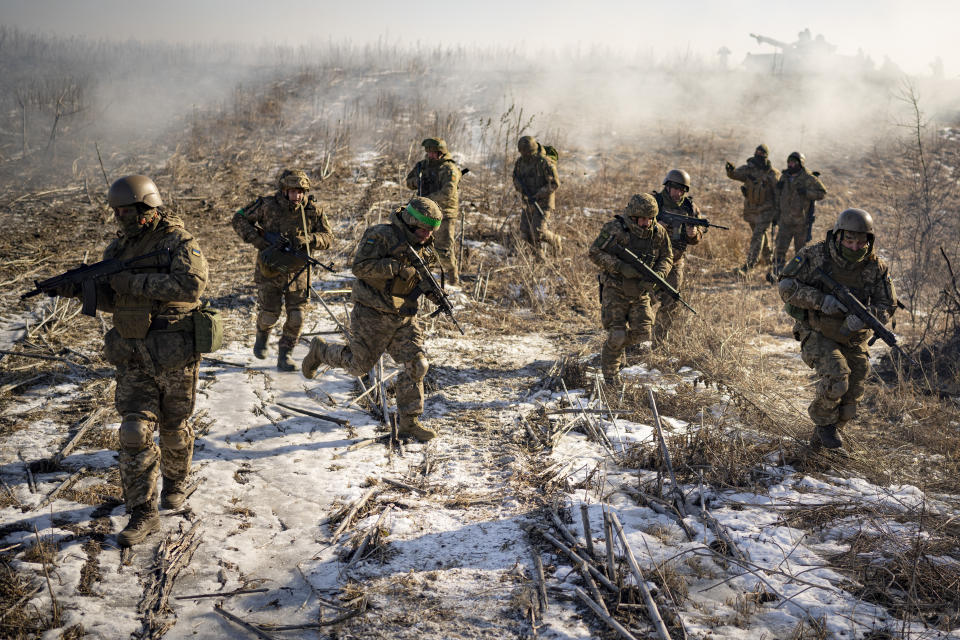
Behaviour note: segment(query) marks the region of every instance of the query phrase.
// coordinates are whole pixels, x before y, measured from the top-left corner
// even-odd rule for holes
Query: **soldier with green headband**
[[[421,294],[420,275],[411,263],[410,250],[415,251],[427,265],[437,262],[432,236],[441,225],[442,213],[438,205],[428,198],[417,196],[391,213],[389,222],[368,227],[361,240],[351,268],[356,278],[352,291],[353,308],[351,313],[348,344],[329,343],[318,337],[313,339],[301,366],[304,377],[313,378],[321,364],[344,369],[352,375],[360,376],[368,372],[385,351],[403,367],[396,386],[399,435],[426,441],[436,436],[436,431],[420,423],[424,400],[423,380],[429,366],[423,347],[423,332],[417,315]]]

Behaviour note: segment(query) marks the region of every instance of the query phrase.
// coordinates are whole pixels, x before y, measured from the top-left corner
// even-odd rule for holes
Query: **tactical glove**
[[[866,328],[866,324],[859,317],[854,314],[848,314],[845,319],[845,325],[847,329],[851,332],[857,332],[862,330]]]
[[[633,279],[637,279],[641,278],[641,272],[631,265],[624,262],[619,265],[620,272],[624,278]]]
[[[114,291],[119,294],[126,294],[135,293],[134,287],[137,283],[135,274],[125,271],[112,275],[109,280],[109,284]]]
[[[727,172],[732,172],[735,170],[735,166],[730,162],[728,160],[725,164],[725,168]]]
[[[847,312],[847,308],[835,297],[830,294],[825,295],[820,307],[821,312],[830,316],[835,316],[843,314]]]
[[[401,269],[397,275],[397,279],[407,282],[414,280],[418,276],[417,272],[415,268],[411,266],[406,266]]]
[[[78,297],[80,294],[80,286],[75,283],[65,283],[54,288],[46,292],[46,295],[52,298],[59,297]]]
[[[252,242],[253,245],[259,250],[263,250],[269,247],[270,243],[265,239],[261,236],[256,236]]]

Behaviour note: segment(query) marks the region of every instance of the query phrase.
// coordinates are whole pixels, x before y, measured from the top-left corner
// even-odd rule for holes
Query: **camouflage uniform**
[[[195,351],[191,312],[198,307],[198,300],[207,283],[208,267],[196,241],[184,228],[180,218],[161,211],[156,220],[131,237],[121,235],[106,248],[104,258],[128,259],[162,249],[170,249],[171,261],[169,268],[161,266],[163,258],[157,257],[157,266],[133,269],[98,286],[98,305],[101,310],[113,313],[113,328],[105,335],[104,356],[117,370],[115,405],[122,419],[119,431],[119,464],[124,496],[128,512],[142,506],[156,509],[158,472],[163,474],[165,484],[183,482],[189,473],[195,437],[186,421],[194,410],[200,354]],[[159,426],[159,448],[153,439],[153,432]]]
[[[665,279],[673,264],[671,243],[666,229],[654,220],[649,228],[642,228],[627,215],[629,211],[619,215],[604,225],[589,251],[590,260],[601,269],[599,276],[601,296],[601,322],[608,335],[601,351],[601,365],[605,380],[616,379],[624,349],[630,346],[651,340],[654,316],[651,306],[650,293],[653,289],[653,283],[643,279],[627,278],[622,274],[625,262],[608,251],[614,245],[628,249]]]
[[[447,150],[445,142],[441,139],[427,139],[422,143],[426,150],[436,149],[441,154],[437,160],[423,159],[416,164],[406,177],[406,184],[409,189],[418,191],[418,195],[431,199],[440,207],[443,217],[441,224],[433,236],[435,250],[447,279],[453,284],[459,284],[459,269],[455,247],[456,222],[459,216],[459,204],[458,187],[461,176],[461,171]]]
[[[421,245],[403,217],[405,208],[399,208],[392,213],[388,223],[375,225],[365,230],[351,268],[356,278],[353,285],[349,345],[327,343],[317,337],[311,342],[310,351],[303,361],[304,374],[311,378],[318,362],[341,368],[356,376],[367,374],[385,351],[405,368],[398,378],[396,392],[400,433],[405,433],[415,424],[420,428],[417,419],[422,413],[424,404],[423,380],[429,367],[424,350],[421,324],[417,316],[421,293],[419,274],[405,274],[410,263],[407,246],[413,247],[428,266],[437,262],[431,239]],[[412,202],[430,201],[416,196]],[[439,217],[440,211],[433,205]]]
[[[808,219],[808,211],[813,202],[824,199],[827,190],[817,177],[807,171],[800,159],[797,172],[792,173],[787,169],[783,171],[777,184],[779,207],[779,228],[774,255],[774,274],[779,273],[786,261],[786,255],[791,243],[796,253],[806,244],[810,226]]]
[[[702,227],[695,227],[692,238],[687,233],[688,225],[675,225],[665,224],[663,225],[669,236],[672,249],[672,268],[664,279],[681,294],[684,281],[684,255],[687,246],[698,244],[702,237]],[[655,295],[661,304],[655,316],[653,331],[653,340],[655,345],[662,345],[667,339],[678,312],[679,303],[665,292],[661,292]],[[660,211],[696,217],[703,217],[698,206],[689,195],[685,194],[679,203],[673,201],[666,189],[660,192],[652,192]]]
[[[845,286],[884,324],[889,320],[896,308],[896,295],[885,263],[874,254],[872,243],[866,257],[854,263],[842,256],[836,231],[829,231],[825,240],[802,249],[780,274],[779,289],[781,297],[787,305],[787,312],[795,318],[794,337],[801,342],[802,360],[817,372],[820,379],[816,387],[814,401],[809,405],[808,413],[816,426],[842,425],[855,417],[858,402],[864,393],[864,381],[870,369],[866,343],[871,334],[868,328],[850,332],[845,315],[827,315],[821,309],[828,292],[815,271],[818,267]]]
[[[312,195],[305,195],[299,204],[294,204],[281,192],[272,196],[260,198],[236,212],[232,222],[234,229],[245,242],[253,244],[258,250],[254,275],[258,290],[258,314],[256,324],[258,332],[270,332],[279,320],[282,306],[286,305],[286,318],[278,345],[280,349],[292,350],[300,335],[305,311],[308,305],[311,276],[309,265],[294,278],[295,273],[287,273],[270,264],[269,245],[253,225],[257,223],[267,232],[278,232],[291,241],[296,248],[312,251],[330,248],[333,238],[330,224],[322,208],[318,207]]]
[[[560,185],[556,162],[545,154],[544,147],[529,137],[531,146],[535,145],[535,151],[527,156],[522,155],[516,160],[513,172],[513,183],[516,190],[521,196],[524,204],[521,214],[521,232],[525,240],[531,244],[538,253],[542,255],[542,242],[549,243],[558,253],[562,244],[561,236],[549,230],[549,219],[555,207],[555,192]],[[528,195],[537,203],[529,202]]]
[[[774,221],[779,208],[777,183],[779,178],[779,173],[771,164],[768,158],[755,156],[748,159],[745,164],[735,168],[730,165],[726,167],[726,173],[728,178],[745,183],[740,189],[744,197],[743,218],[750,225],[751,235],[743,271],[747,271],[755,266],[759,260],[770,261],[772,252],[769,230]]]

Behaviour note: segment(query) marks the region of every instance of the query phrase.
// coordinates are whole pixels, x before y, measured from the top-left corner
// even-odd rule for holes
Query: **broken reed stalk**
[[[324,421],[331,422],[343,426],[350,426],[349,420],[344,419],[305,409],[284,403],[276,402],[277,406],[308,416]]]
[[[548,607],[548,603],[545,578],[543,565],[539,550],[532,545],[531,550],[534,562],[534,577],[537,584],[537,591],[540,602],[540,609],[542,613],[546,612]]]
[[[214,611],[234,623],[241,626],[262,640],[275,640],[274,637],[264,632],[252,624],[233,614],[228,612],[222,607],[220,603],[214,605]]]
[[[350,334],[348,330],[340,321],[324,300],[322,295],[310,284],[310,290],[316,297],[339,329],[348,340],[350,339]]]
[[[258,588],[254,589],[238,589],[225,592],[205,593],[182,596],[177,596],[173,599],[184,600],[220,597],[230,597],[238,595],[257,593],[264,593],[270,590],[266,588]]]
[[[51,601],[52,626],[56,627],[60,626],[60,612],[58,603],[52,588],[52,584],[49,575],[46,556],[43,545],[42,545],[36,525],[34,525],[34,529],[38,552],[41,558],[43,571]]]
[[[426,490],[398,481],[389,478],[381,478],[382,481],[388,484],[411,491],[426,495],[428,493]]]
[[[558,531],[571,546],[576,548],[579,544],[579,542],[572,534],[559,517],[559,515],[553,506],[550,507],[549,515],[555,527]]]
[[[188,566],[201,542],[199,527],[202,521],[197,520],[184,532],[179,535],[172,534],[165,538],[157,548],[152,569],[144,589],[144,593],[137,610],[143,615],[144,635],[152,638],[157,631],[161,636],[171,624],[163,620],[171,611],[168,602],[175,582],[182,570]]]
[[[623,547],[626,558],[635,578],[647,609],[647,613],[657,633],[661,640],[672,640],[647,585],[646,580],[627,540],[622,526],[616,514],[610,511],[609,516]]]
[[[653,415],[655,429],[664,463],[668,470],[672,485],[672,492],[675,492],[677,508],[680,512],[681,516],[686,517],[685,499],[683,494],[676,479],[663,434],[661,420],[656,404],[655,395],[652,389],[648,389],[648,395],[650,407]]]
[[[610,627],[618,632],[621,636],[627,640],[636,640],[635,636],[631,634],[628,630],[610,616],[608,612],[599,604],[589,597],[590,596],[578,587],[574,587],[574,592],[600,619],[607,623]]]
[[[609,513],[605,508],[603,511],[603,520],[606,551],[606,566],[608,577],[611,581],[617,581],[617,576],[615,562],[613,538],[613,527],[609,517]]]
[[[349,525],[352,519],[363,506],[376,492],[378,488],[376,485],[372,487],[353,503],[341,521],[331,538],[332,540],[336,540],[340,535]]]
[[[360,395],[352,399],[346,406],[348,407],[355,404],[362,399],[368,396],[375,388],[373,385],[369,389],[365,389]],[[388,375],[384,380],[384,382],[388,381],[400,373],[399,369]]]
[[[382,522],[393,507],[392,503],[386,507],[380,515],[372,528],[367,531],[363,539],[351,557],[344,571],[348,569],[356,562],[361,559],[363,553],[370,542],[379,532]]]
[[[54,457],[53,460],[55,464],[59,464],[63,459],[69,455],[79,442],[82,437],[108,410],[104,407],[100,407],[88,416],[80,426],[74,435]]]
[[[584,503],[580,504],[581,517],[586,545],[586,550],[591,558],[595,558],[596,556],[590,523],[589,514],[589,506]]]
[[[32,511],[43,507],[50,503],[64,490],[70,486],[86,471],[86,467],[81,467],[80,469],[69,476],[39,503],[30,509]]]
[[[381,355],[376,366],[377,376],[377,386],[379,390],[380,407],[382,422],[386,426],[390,427],[390,418],[389,405],[386,390],[386,382],[384,378],[384,356]]]
[[[565,553],[571,560],[574,566],[578,567],[586,561],[574,551],[549,533],[542,529],[536,528],[537,532],[559,549]],[[590,573],[608,589],[615,593],[619,593],[619,588],[615,585],[589,562],[586,563]]]

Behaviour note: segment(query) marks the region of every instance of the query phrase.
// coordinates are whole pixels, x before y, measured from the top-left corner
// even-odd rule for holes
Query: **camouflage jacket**
[[[428,266],[437,261],[432,239],[425,244],[419,244],[414,234],[400,218],[401,209],[397,209],[391,215],[388,223],[375,225],[366,229],[361,239],[351,269],[356,278],[352,290],[352,301],[381,312],[406,316],[416,315],[419,307],[419,298],[422,292],[419,286],[419,275],[411,280],[403,280],[401,271],[412,263],[406,253],[408,244],[414,248]]]
[[[119,294],[107,283],[98,284],[98,306],[101,310],[113,313],[113,324],[122,338],[144,338],[148,330],[156,328],[154,321],[160,316],[176,321],[184,317],[199,306],[199,299],[208,281],[208,266],[196,240],[186,231],[180,218],[161,210],[157,220],[133,238],[120,235],[104,250],[104,259],[116,258],[125,260],[160,250],[169,250],[170,264],[166,265],[166,257],[161,255],[131,270],[129,289]],[[185,330],[193,330],[186,322],[181,326]]]
[[[329,249],[333,238],[331,226],[322,208],[318,207],[313,196],[308,195],[300,204],[295,205],[279,192],[272,196],[258,199],[246,207],[239,209],[233,217],[232,224],[236,232],[245,242],[253,244],[258,248],[257,265],[255,275],[258,282],[280,278],[285,286],[287,276],[272,269],[263,260],[264,252],[269,246],[254,225],[258,224],[266,232],[277,232],[292,241],[294,247],[300,249],[306,248],[311,251]],[[309,276],[307,270],[289,286],[294,290],[303,290],[309,286]],[[302,227],[305,219],[307,227],[306,233]]]
[[[513,183],[517,192],[526,199],[528,196],[532,196],[545,211],[555,209],[555,192],[560,184],[556,163],[551,158],[547,156],[542,146],[538,144],[538,149],[536,153],[526,157],[521,156],[517,158],[513,171]]]
[[[827,192],[820,180],[801,166],[799,173],[791,174],[786,171],[782,173],[777,184],[777,189],[779,193],[779,223],[784,226],[799,226],[807,220],[809,208],[812,202],[823,199]]]
[[[787,310],[805,329],[818,331],[828,338],[842,344],[860,344],[868,338],[868,328],[851,334],[844,326],[845,314],[830,317],[819,310],[829,289],[821,280],[816,270],[820,268],[835,280],[849,289],[881,323],[886,323],[896,310],[896,295],[886,264],[871,250],[864,259],[853,264],[841,256],[832,232],[827,233],[826,240],[805,247],[784,268],[780,275],[779,292],[787,306]]]
[[[745,183],[740,187],[744,198],[743,218],[754,222],[764,214],[775,213],[779,207],[777,183],[781,174],[767,161],[764,167],[758,167],[751,162],[752,158],[746,163],[732,170],[727,169],[726,173],[728,178]]]
[[[408,174],[406,178],[406,185],[409,189],[417,190],[418,194],[434,201],[440,207],[444,219],[456,219],[459,214],[459,204],[458,187],[461,176],[461,172],[449,153],[436,160],[425,159],[418,162]]]
[[[610,286],[629,292],[632,296],[643,289],[638,282],[632,282],[622,276],[621,267],[626,262],[611,253],[613,244],[628,249],[663,278],[670,272],[673,262],[670,240],[666,230],[662,225],[654,221],[650,229],[643,229],[627,217],[617,215],[615,219],[606,223],[590,248],[589,253],[590,260],[601,269],[600,280],[603,287]]]
[[[694,227],[693,238],[687,234],[688,225],[677,225],[663,224],[669,236],[673,253],[673,262],[677,263],[682,260],[687,246],[698,244],[703,236],[702,227]],[[659,212],[667,212],[696,217],[703,217],[698,207],[690,196],[684,196],[680,203],[675,203],[665,191],[660,192],[654,191],[652,193],[659,207]]]

